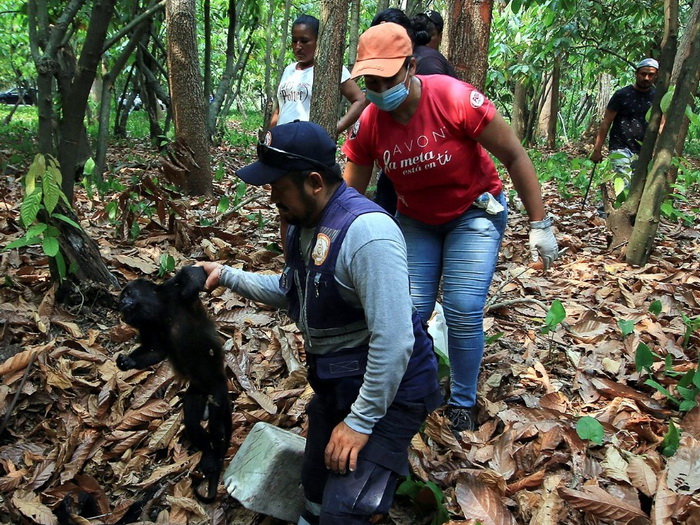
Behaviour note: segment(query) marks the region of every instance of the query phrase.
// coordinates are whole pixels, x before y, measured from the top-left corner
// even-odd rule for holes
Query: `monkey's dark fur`
[[[202,267],[188,266],[178,271],[171,279],[159,285],[144,279],[138,279],[127,284],[120,295],[119,308],[125,322],[139,330],[141,346],[128,355],[120,354],[115,362],[121,370],[142,369],[168,358],[177,373],[190,382],[183,401],[185,427],[191,443],[203,453],[199,468],[208,484],[206,497],[195,488],[195,493],[200,500],[207,502],[215,500],[219,478],[231,435],[231,410],[228,399],[227,381],[224,370],[222,342],[216,332],[215,324],[209,317],[199,298],[199,292],[203,290],[207,275]],[[208,429],[201,425],[208,408]]]

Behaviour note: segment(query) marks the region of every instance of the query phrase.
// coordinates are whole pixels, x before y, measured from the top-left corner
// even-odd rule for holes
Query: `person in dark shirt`
[[[441,32],[427,13],[419,13],[410,20],[414,31],[414,56],[416,57],[417,65],[416,74],[422,75],[443,74],[457,78],[454,68],[440,52],[438,48],[441,38]],[[440,15],[433,11],[434,15]]]
[[[608,145],[611,163],[615,171],[624,176],[628,182],[632,172],[632,165],[633,161],[639,153],[647,126],[646,115],[652,103],[655,93],[654,82],[657,76],[659,65],[654,58],[645,58],[637,65],[635,75],[635,83],[620,89],[614,93],[608,104],[599,128],[591,158],[594,163],[599,163],[602,159],[602,146],[610,129],[610,136]]]

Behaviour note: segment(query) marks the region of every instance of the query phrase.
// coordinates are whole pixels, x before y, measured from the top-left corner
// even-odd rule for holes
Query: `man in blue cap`
[[[335,156],[336,144],[320,126],[310,122],[297,121],[272,128],[257,148],[258,161],[236,172],[247,184],[271,186],[271,200],[287,223],[285,266],[281,275],[255,274],[215,263],[200,263],[208,273],[207,290],[221,284],[250,299],[286,309],[304,336],[309,381],[315,393],[307,407],[309,423],[302,475],[306,505],[298,524],[369,524],[373,515],[388,512],[399,476],[408,474],[407,451],[410,441],[429,413],[442,403],[432,342],[410,300],[405,241],[393,219],[375,204],[344,184]]]
[[[645,58],[637,64],[635,75],[635,83],[620,89],[614,93],[608,104],[599,128],[591,158],[594,163],[599,163],[602,159],[602,147],[609,130],[612,124],[609,142],[609,151],[611,162],[615,171],[625,177],[627,184],[631,176],[633,159],[639,154],[647,125],[646,115],[652,104],[656,90],[653,86],[657,76],[659,65],[654,58]]]

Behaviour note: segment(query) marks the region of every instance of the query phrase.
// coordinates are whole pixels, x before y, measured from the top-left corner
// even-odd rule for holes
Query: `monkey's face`
[[[159,295],[157,291],[158,287],[153,283],[140,278],[127,284],[120,295],[119,304],[119,309],[125,322],[134,327],[146,326],[155,322],[160,321],[159,317],[162,317],[167,310],[160,299]]]

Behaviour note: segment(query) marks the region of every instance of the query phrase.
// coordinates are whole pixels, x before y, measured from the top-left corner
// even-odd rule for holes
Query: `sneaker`
[[[451,429],[457,437],[462,431],[466,430],[473,431],[476,427],[474,412],[475,412],[474,407],[463,407],[448,405],[445,411],[445,415],[450,421],[451,425]]]

